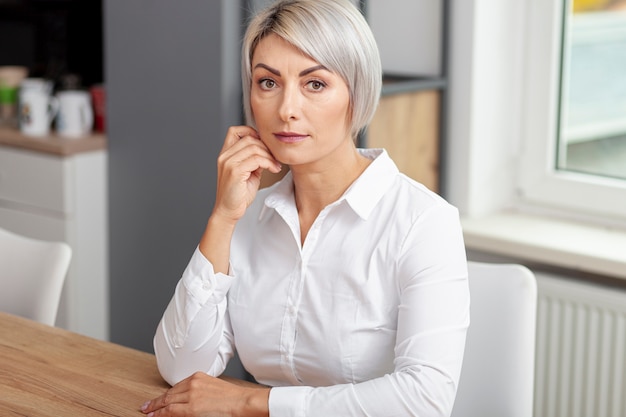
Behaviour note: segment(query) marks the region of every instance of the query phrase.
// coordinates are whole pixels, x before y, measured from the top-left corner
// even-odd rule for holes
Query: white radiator
[[[537,339],[534,417],[626,417],[626,289],[612,289],[602,286],[562,279],[549,275],[536,272],[538,283]]]

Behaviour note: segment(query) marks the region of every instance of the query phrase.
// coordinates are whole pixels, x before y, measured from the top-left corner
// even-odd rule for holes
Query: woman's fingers
[[[260,140],[249,137],[245,137],[240,139],[230,147],[222,152],[218,158],[218,168],[222,167],[225,168],[231,167],[232,168],[241,167],[251,172],[259,168],[267,169],[276,173],[281,170],[281,165],[275,159],[267,148]],[[250,166],[250,163],[256,166]]]
[[[266,169],[276,173],[280,171],[281,169],[280,165],[268,156],[261,153],[250,152],[247,150],[229,160],[224,162],[223,169],[226,170],[231,170],[236,174],[238,173],[243,175],[239,178],[243,179],[247,178],[250,174],[260,169]]]
[[[216,198],[213,214],[219,213],[221,217],[231,222],[238,221],[252,202],[260,185],[260,179],[263,169],[275,173],[281,172],[281,165],[273,156],[268,148],[260,139],[256,131],[248,126],[236,126],[228,129],[222,150],[218,158],[218,178]]]
[[[234,415],[233,411],[242,406],[246,393],[250,392],[251,388],[246,388],[210,376],[201,372],[197,372],[169,389],[166,393],[146,403],[141,407],[141,411],[151,417],[200,416],[210,417],[215,416]]]
[[[248,126],[231,126],[228,130],[223,145],[222,152],[228,149],[244,137],[249,136],[254,138],[259,139],[259,136],[256,130]]]
[[[236,161],[240,161],[246,158],[252,154],[263,156],[269,161],[272,161],[270,165],[263,163],[262,169],[268,169],[275,173],[279,172],[281,168],[280,164],[273,156],[265,144],[260,139],[256,131],[248,126],[237,126],[229,128],[224,143],[224,145],[218,159],[218,164],[228,161],[232,158]]]
[[[148,401],[141,407],[141,411],[150,417],[169,416],[181,415],[176,411],[181,411],[184,405],[189,402],[187,390],[180,392],[175,392],[177,385],[160,396],[150,401]]]
[[[176,416],[178,411],[182,410],[184,406],[190,402],[190,383],[192,379],[202,377],[210,378],[207,374],[199,375],[197,373],[190,376],[173,386],[160,396],[151,400],[146,402],[141,408],[142,412],[151,416]]]

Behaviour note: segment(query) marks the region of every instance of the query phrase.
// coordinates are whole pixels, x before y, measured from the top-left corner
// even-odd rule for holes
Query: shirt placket
[[[308,274],[308,268],[310,256],[319,240],[321,226],[328,210],[328,206],[317,218],[308,233],[304,245],[300,247],[299,253],[300,257],[289,286],[285,312],[283,318],[280,344],[281,358],[281,366],[284,374],[292,384],[299,385],[302,383],[298,375],[298,371],[294,359],[294,353],[297,346],[298,322],[298,313],[305,281]]]

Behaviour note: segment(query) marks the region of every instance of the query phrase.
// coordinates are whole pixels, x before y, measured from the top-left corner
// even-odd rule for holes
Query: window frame
[[[561,63],[563,59],[562,40],[566,23],[565,4],[571,4],[571,0],[528,0],[527,43],[525,65],[525,93],[522,129],[523,145],[519,168],[519,198],[522,205],[552,209],[585,216],[600,217],[606,221],[623,223],[626,218],[626,181],[579,173],[557,170],[557,146],[559,127]]]

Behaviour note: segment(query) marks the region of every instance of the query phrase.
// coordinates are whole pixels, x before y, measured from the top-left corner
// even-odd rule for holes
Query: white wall
[[[442,34],[443,2],[439,0],[370,0],[367,4],[367,18],[376,39],[380,52],[384,73],[413,76],[441,76],[442,70],[442,56],[443,38]]]
[[[510,202],[515,193],[515,175],[520,145],[523,94],[521,81],[524,50],[523,38],[525,21],[525,2],[493,0],[451,0],[449,68],[448,133],[446,148],[447,171],[443,174],[444,186],[448,191],[446,197],[466,215],[480,215],[502,208]]]

